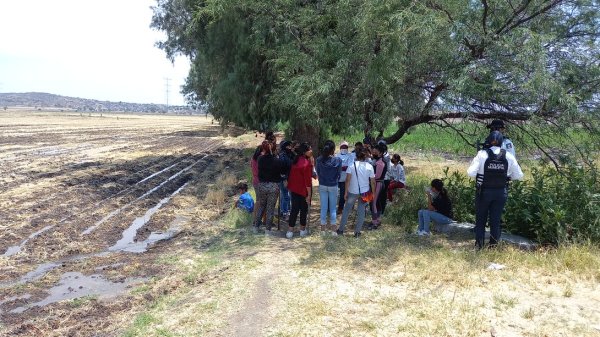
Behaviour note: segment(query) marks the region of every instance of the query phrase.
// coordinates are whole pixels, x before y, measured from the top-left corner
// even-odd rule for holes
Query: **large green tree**
[[[534,132],[554,132],[561,141],[570,142],[568,128],[573,127],[585,129],[592,135],[599,135],[600,94],[600,0],[289,0],[260,1],[256,0],[157,0],[151,27],[167,32],[167,39],[159,44],[169,57],[182,53],[190,58],[192,66],[184,91],[190,102],[206,102],[212,114],[223,123],[232,122],[249,128],[267,128],[279,121],[289,121],[302,138],[313,138],[320,127],[341,134],[358,129],[369,135],[384,137],[390,143],[397,141],[413,126],[426,123],[452,128],[468,140],[468,131],[453,122],[458,118],[484,123],[487,119],[500,118],[512,124],[514,130],[541,140]],[[395,133],[383,134],[389,124],[397,125]],[[537,128],[523,127],[522,120]],[[540,149],[548,148],[547,144],[538,143]]]

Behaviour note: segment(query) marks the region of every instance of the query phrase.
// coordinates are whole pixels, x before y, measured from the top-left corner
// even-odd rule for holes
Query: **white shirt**
[[[358,194],[368,192],[370,189],[370,178],[375,178],[375,174],[373,166],[369,163],[362,161],[355,161],[353,164],[349,165],[346,171],[347,175],[347,179],[351,179],[350,180],[348,188],[348,193],[354,194]],[[359,190],[359,185],[360,183],[360,193]],[[354,178],[358,176],[358,179]]]
[[[392,164],[391,166],[390,173],[391,180],[402,182],[403,184],[407,184],[406,183],[405,173],[403,167],[400,163],[396,164]]]
[[[471,163],[467,171],[467,174],[472,177],[474,177],[478,174],[483,175],[484,173],[484,166],[485,162],[488,158],[487,151],[481,150],[474,158]],[[515,158],[511,153],[507,151],[506,154],[506,158],[508,163],[508,167],[507,176],[514,180],[521,180],[524,175],[520,167]],[[496,155],[500,153],[501,148],[496,146],[491,147],[492,152]]]
[[[354,161],[354,157],[353,153],[347,153],[345,154],[339,153],[335,156],[342,160],[342,167],[347,166],[345,167],[349,167]],[[346,180],[346,171],[342,171],[340,175],[339,182],[345,182]]]
[[[512,154],[515,158],[516,160],[515,148],[514,150],[514,145],[510,139],[506,138],[504,138],[501,148],[502,149],[506,150],[507,152]]]

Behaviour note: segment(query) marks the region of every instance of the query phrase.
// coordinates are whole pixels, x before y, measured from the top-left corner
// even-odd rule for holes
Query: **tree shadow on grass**
[[[342,237],[325,237],[321,240],[315,240],[316,242],[307,243],[304,247],[308,254],[301,259],[301,264],[308,266],[318,266],[331,257],[349,259],[350,267],[360,270],[376,265],[378,269],[385,270],[398,263],[406,260],[406,255],[426,261],[440,254],[451,255],[453,259],[461,259],[472,265],[481,266],[487,255],[478,253],[473,251],[473,237],[467,233],[434,234],[429,237],[421,237],[409,232],[405,228],[397,226],[387,226],[387,228],[374,231],[364,232],[359,239],[347,234]]]

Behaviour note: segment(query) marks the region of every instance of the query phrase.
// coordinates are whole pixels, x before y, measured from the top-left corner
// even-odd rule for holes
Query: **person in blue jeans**
[[[429,227],[431,221],[439,225],[446,225],[451,223],[453,216],[452,205],[448,195],[447,191],[444,187],[443,182],[439,179],[434,179],[431,183],[431,187],[426,192],[428,204],[428,208],[419,210],[418,214],[419,222],[417,233],[420,236],[427,236],[431,234]]]
[[[371,191],[375,190],[375,173],[372,165],[367,162],[367,156],[368,150],[364,148],[356,150],[356,161],[348,166],[346,173],[347,174],[345,194],[344,197],[346,201],[343,210],[339,229],[335,232],[339,235],[343,235],[348,219],[349,215],[353,208],[356,201],[358,201],[357,214],[357,218],[354,230],[354,237],[358,239],[361,235],[361,231],[364,221],[365,213],[365,209],[368,202],[363,201],[361,195]]]
[[[292,150],[292,143],[284,139],[280,144],[280,149],[279,158],[284,166],[284,171],[281,175],[281,182],[279,183],[280,193],[280,215],[284,218],[289,218],[290,213],[290,209],[291,198],[289,190],[287,188],[288,178],[292,163],[294,159],[294,154]]]
[[[334,156],[335,148],[334,141],[328,140],[323,147],[321,156],[317,158],[316,164],[316,168],[319,184],[320,208],[320,215],[321,233],[327,233],[327,214],[329,214],[330,229],[332,233],[336,233],[336,215],[337,217],[336,209],[338,190],[338,182],[340,178],[342,167],[342,160],[338,157]]]

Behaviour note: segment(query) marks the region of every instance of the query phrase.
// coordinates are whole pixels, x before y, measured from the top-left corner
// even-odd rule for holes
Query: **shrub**
[[[392,224],[403,227],[408,232],[414,231],[418,223],[418,210],[426,207],[425,197],[424,192],[425,188],[429,186],[430,181],[423,177],[411,178],[407,183],[410,189],[397,190],[397,191],[394,197],[395,202],[386,206],[386,217]]]
[[[596,243],[600,243],[600,185],[598,181],[598,167],[589,167],[585,168],[572,163],[567,163],[559,172],[547,165],[543,165],[532,170],[531,179],[521,182],[516,182],[511,186],[504,216],[506,229],[512,232],[532,238],[542,243],[559,243],[591,241]]]

